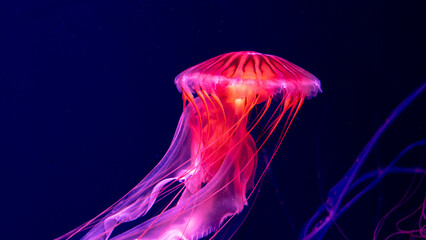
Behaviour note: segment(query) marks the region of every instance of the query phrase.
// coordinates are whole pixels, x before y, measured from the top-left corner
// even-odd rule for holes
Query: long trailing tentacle
[[[401,102],[390,114],[383,124],[375,133],[368,143],[358,156],[351,167],[340,181],[332,188],[330,190],[327,196],[327,201],[320,206],[311,218],[305,225],[301,232],[300,237],[302,239],[322,239],[324,235],[337,218],[342,214],[362,196],[376,186],[385,175],[396,172],[399,173],[398,169],[393,166],[407,151],[407,149],[411,149],[413,145],[411,145],[405,149],[379,174],[376,172],[377,176],[366,187],[362,189],[352,198],[345,203],[343,200],[352,189],[361,182],[370,178],[371,173],[366,173],[369,175],[363,175],[356,178],[361,167],[363,165],[372,149],[385,131],[396,118],[426,89],[426,81],[423,84]],[[404,169],[404,173],[415,173],[419,170],[410,169]],[[418,146],[419,142],[413,144]]]

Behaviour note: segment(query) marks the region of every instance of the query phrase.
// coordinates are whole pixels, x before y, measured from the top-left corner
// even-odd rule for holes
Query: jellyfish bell
[[[305,98],[313,97],[321,90],[319,80],[307,71],[279,57],[250,51],[242,51],[224,54],[201,63],[184,71],[176,77],[175,82],[178,89],[182,93],[184,109],[170,147],[160,162],[143,180],[121,199],[95,218],[60,238],[70,238],[81,231],[90,230],[82,239],[109,239],[113,230],[120,224],[144,217],[155,203],[167,196],[171,198],[158,214],[127,231],[116,236],[112,239],[198,239],[211,234],[216,234],[232,217],[241,212],[265,172],[256,175],[257,160],[260,150],[276,131],[282,119],[286,118],[269,160],[273,158]],[[261,130],[255,140],[251,133],[255,127]],[[274,108],[271,100],[275,97],[280,99]],[[261,111],[251,111],[261,105]]]
[[[175,84],[180,92],[193,92],[202,89],[210,93],[215,93],[220,96],[239,99],[237,98],[252,97],[256,93],[259,97],[258,102],[262,102],[272,95],[280,94],[284,91],[290,93],[300,93],[302,98],[306,97],[308,98],[316,96],[317,92],[321,91],[320,82],[314,75],[284,59],[276,56],[250,51],[242,51],[223,54],[203,62],[180,73],[175,80]]]

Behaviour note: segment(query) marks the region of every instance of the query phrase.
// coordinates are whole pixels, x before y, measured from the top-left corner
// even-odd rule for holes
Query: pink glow
[[[184,103],[184,110],[182,114],[169,150],[158,164],[142,181],[121,199],[94,219],[58,239],[68,239],[85,230],[90,230],[82,239],[109,239],[112,232],[118,225],[144,216],[157,201],[163,197],[173,194],[173,198],[159,214],[112,239],[198,239],[218,231],[226,224],[226,220],[241,212],[265,172],[255,175],[259,151],[273,134],[278,134],[278,141],[273,144],[272,154],[269,160],[273,158],[305,98],[315,96],[320,89],[320,82],[311,74],[299,67],[279,57],[248,51],[223,54],[192,67],[178,75],[175,82],[183,97]],[[256,140],[251,134],[253,129],[260,130]],[[275,107],[271,107],[274,95],[279,100]],[[258,107],[257,111],[251,111]]]

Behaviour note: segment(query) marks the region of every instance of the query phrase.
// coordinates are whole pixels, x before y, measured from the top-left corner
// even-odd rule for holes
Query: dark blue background
[[[204,60],[229,51],[252,50],[281,56],[312,72],[322,81],[323,94],[306,102],[272,165],[276,180],[275,186],[268,175],[246,223],[236,237],[242,239],[296,239],[292,224],[298,231],[321,202],[321,197],[345,172],[371,136],[398,103],[421,83],[421,78],[426,72],[426,23],[422,1],[231,1],[175,1],[155,0],[133,1],[3,1],[0,5],[0,83],[1,99],[0,128],[1,210],[0,239],[51,239],[61,235],[98,214],[122,196],[149,172],[167,150],[182,109],[181,97],[173,83],[174,77],[183,70]],[[341,227],[350,239],[370,239],[378,217],[382,215],[400,199],[410,178],[388,178],[379,188],[357,204],[341,220]],[[409,143],[426,137],[425,94],[389,129],[368,161],[373,169],[379,162],[386,163]],[[279,189],[292,221],[284,213],[275,193]],[[343,239],[339,232],[332,229],[325,239]],[[420,153],[410,155],[406,161],[421,159]],[[414,207],[422,200],[421,195],[409,206]],[[377,199],[384,199],[379,208]],[[387,234],[393,230],[391,221]]]

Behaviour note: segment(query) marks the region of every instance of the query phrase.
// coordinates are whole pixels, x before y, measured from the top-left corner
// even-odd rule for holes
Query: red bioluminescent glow
[[[213,58],[188,69],[177,76],[175,82],[183,97],[184,109],[170,147],[160,162],[143,180],[121,199],[98,216],[60,238],[67,239],[88,230],[83,239],[109,239],[113,230],[119,225],[143,217],[157,201],[165,197],[171,198],[158,214],[129,230],[112,238],[114,239],[198,239],[208,235],[215,236],[231,218],[242,211],[265,172],[256,170],[259,151],[268,143],[273,145],[269,154],[267,167],[279,148],[295,116],[306,98],[314,97],[321,90],[319,80],[307,71],[279,57],[250,51],[244,51],[224,54]],[[272,104],[274,98],[279,100]]]

